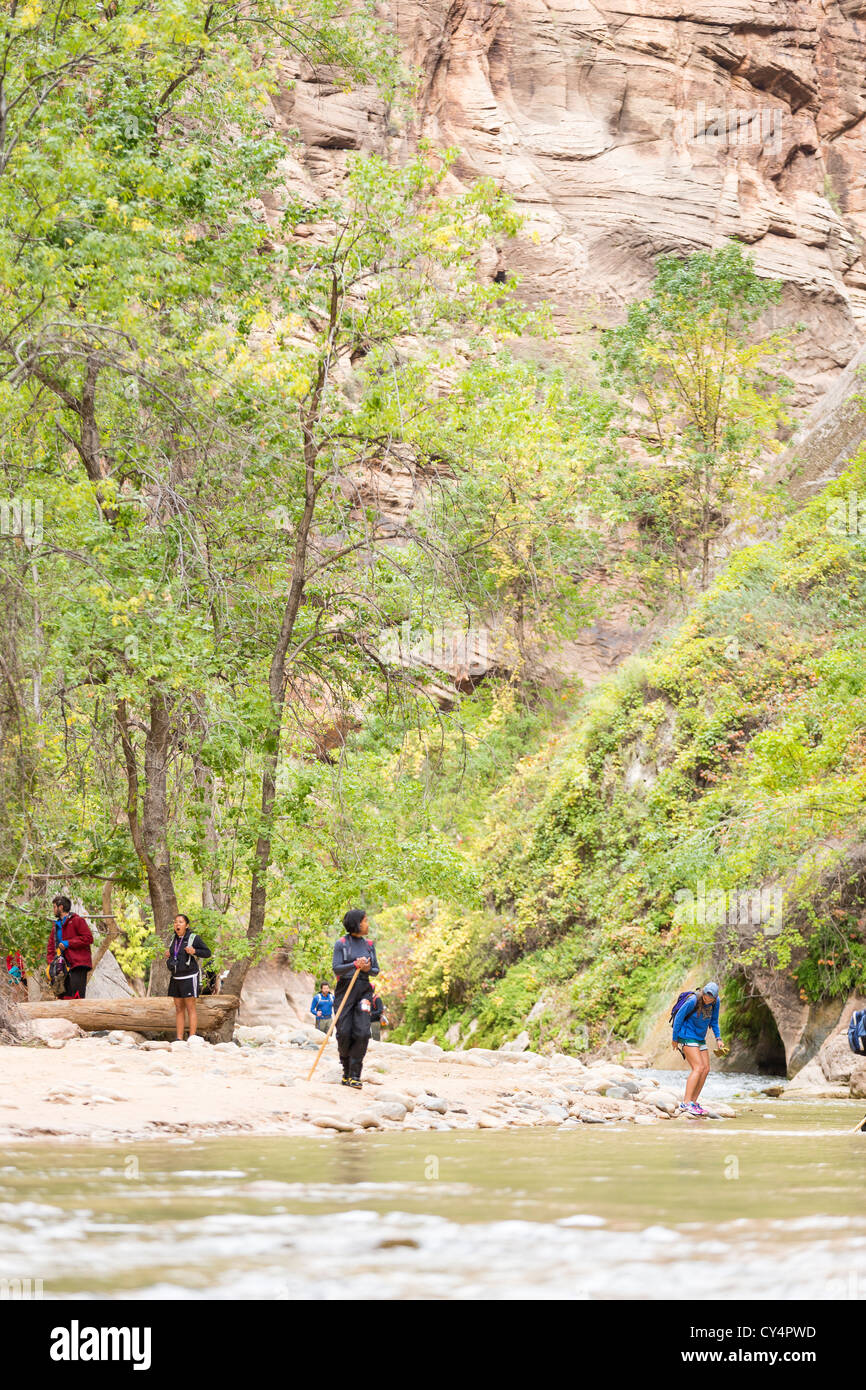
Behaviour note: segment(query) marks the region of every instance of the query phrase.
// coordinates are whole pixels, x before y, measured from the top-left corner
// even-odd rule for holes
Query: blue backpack
[[[675,1018],[680,1009],[687,999],[696,995],[696,991],[692,990],[687,990],[680,993],[675,1002],[671,1010],[669,1017],[669,1023],[672,1027]]]
[[[858,1055],[866,1055],[866,1009],[853,1012],[848,1028],[848,1040],[851,1050]]]

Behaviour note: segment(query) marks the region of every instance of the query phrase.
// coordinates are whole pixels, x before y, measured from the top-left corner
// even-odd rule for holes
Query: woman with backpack
[[[719,986],[712,981],[699,990],[681,995],[672,1011],[673,1038],[672,1048],[679,1051],[690,1068],[685,1090],[685,1098],[679,1108],[692,1116],[704,1116],[707,1112],[697,1102],[709,1072],[709,1053],[706,1041],[707,1029],[711,1028],[716,1040],[717,1050],[722,1055],[726,1050],[722,1042],[718,1023],[720,1006]]]
[[[197,1033],[197,1012],[196,999],[200,993],[200,972],[197,958],[209,958],[212,952],[201,939],[190,929],[189,918],[184,914],[178,914],[174,922],[175,935],[166,953],[165,959],[170,976],[168,994],[175,1002],[177,1040],[183,1041],[185,1018],[188,1025],[190,1038]]]

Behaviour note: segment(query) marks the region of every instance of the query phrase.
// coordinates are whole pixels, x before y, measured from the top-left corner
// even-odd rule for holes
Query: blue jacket
[[[709,1015],[703,1014],[697,1010],[697,995],[693,995],[684,1002],[673,1021],[673,1038],[674,1042],[700,1043],[705,1040],[708,1026],[711,1027],[716,1039],[720,1041],[719,1018],[720,1002],[717,998]]]
[[[324,1018],[330,1018],[333,1013],[333,1006],[334,998],[332,993],[326,997],[319,993],[313,996],[310,1012],[315,1015]]]

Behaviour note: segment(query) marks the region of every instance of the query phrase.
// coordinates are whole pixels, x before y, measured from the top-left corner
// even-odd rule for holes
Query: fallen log
[[[111,1000],[93,999],[56,1000],[22,1003],[19,1007],[24,1020],[60,1018],[70,1020],[86,1031],[123,1030],[144,1033],[163,1033],[176,1036],[174,1000],[166,997]],[[236,995],[210,995],[197,998],[198,1031],[203,1034],[217,1032],[233,1022],[240,1001]]]

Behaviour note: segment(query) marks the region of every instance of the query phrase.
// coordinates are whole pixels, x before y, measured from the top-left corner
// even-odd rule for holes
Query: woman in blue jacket
[[[673,1019],[673,1050],[679,1050],[691,1069],[686,1083],[685,1098],[680,1107],[692,1115],[705,1116],[706,1112],[697,1102],[709,1071],[709,1051],[705,1040],[708,1027],[712,1029],[719,1053],[726,1051],[719,1031],[719,986],[714,982],[710,982],[698,991],[686,998]]]

